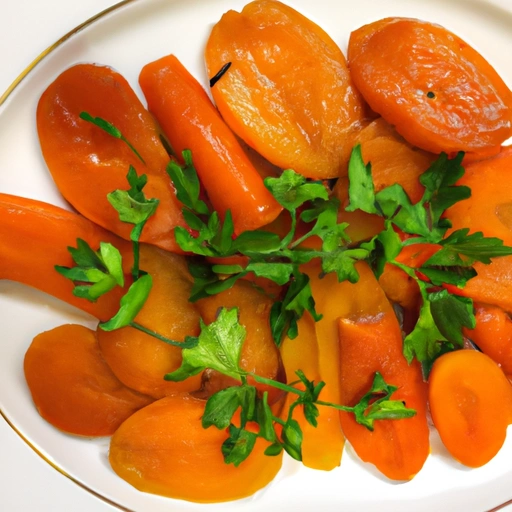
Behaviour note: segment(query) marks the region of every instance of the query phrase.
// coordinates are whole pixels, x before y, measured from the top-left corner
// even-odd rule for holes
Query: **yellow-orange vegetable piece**
[[[293,417],[299,424],[303,433],[302,452],[302,463],[309,468],[329,471],[340,465],[343,442],[338,411],[332,408],[324,407],[319,407],[320,414],[317,419],[318,423],[316,427],[307,422],[303,413],[303,406],[297,406],[294,411]],[[298,335],[295,339],[285,338],[281,346],[281,354],[289,383],[296,382],[298,378],[294,371],[302,370],[309,379],[318,382],[323,379],[319,367],[319,348],[314,321],[306,311],[298,321]],[[289,392],[283,410],[283,419],[286,419],[290,405],[298,396],[294,394]],[[319,398],[324,401],[325,397],[322,392]],[[302,385],[297,385],[299,389],[303,389]]]
[[[97,334],[103,356],[117,377],[126,385],[142,393],[158,398],[180,391],[192,391],[200,388],[200,374],[181,382],[164,381],[164,375],[175,370],[181,365],[182,353],[180,348],[168,344],[131,327],[126,327],[121,329],[109,332],[98,329]],[[140,267],[153,277],[153,287],[144,306],[134,320],[141,325],[175,341],[183,341],[186,335],[194,336],[199,332],[199,314],[195,306],[188,301],[192,284],[192,279],[188,271],[184,257],[147,245],[141,245]]]
[[[45,91],[39,101],[37,112],[37,128],[43,155],[54,180],[63,196],[81,213],[89,219],[127,239],[132,226],[120,221],[117,211],[108,202],[107,195],[117,189],[128,190],[129,186],[126,177],[130,166],[134,167],[139,175],[146,174],[148,178],[144,191],[146,197],[159,199],[159,205],[155,213],[148,221],[142,233],[141,240],[172,251],[180,251],[173,236],[173,227],[184,224],[181,209],[170,180],[165,170],[170,159],[161,143],[155,122],[124,78],[110,68],[88,64],[78,64],[63,72]],[[144,165],[126,144],[78,116],[84,111],[94,117],[100,117],[113,124],[135,148],[144,160]]]
[[[37,409],[43,418],[59,429],[69,433],[84,436],[111,436],[122,422],[139,409],[151,403],[153,400],[126,387],[116,378],[102,357],[94,331],[80,325],[64,325],[37,335],[25,355],[24,366],[25,377]]]
[[[502,369],[507,376],[512,376],[512,321],[509,314],[500,308],[495,306],[480,304],[475,304],[475,311],[476,325],[475,329],[464,329],[464,335],[476,344],[480,350],[493,359]]]
[[[343,54],[334,42],[321,28],[292,8],[274,0],[257,0],[246,5],[240,13],[232,10],[226,12],[213,28],[207,43],[205,57],[209,76],[213,77],[228,61],[232,65],[212,88],[212,94],[222,116],[237,135],[271,162],[281,168],[290,168],[306,176],[316,178],[336,177],[348,159],[355,135],[364,121],[365,115],[363,103],[352,83]]]
[[[243,344],[239,363],[242,369],[273,380],[285,381],[286,379],[279,351],[273,340],[269,322],[270,312],[273,302],[270,298],[257,289],[250,283],[243,280],[235,283],[233,287],[219,294],[198,301],[197,307],[203,321],[208,325],[216,319],[220,308],[239,308],[239,323],[246,328],[246,337]],[[233,379],[210,371],[204,384],[207,395],[236,383]],[[276,402],[283,396],[283,392],[275,388],[252,382],[250,377],[249,382],[257,387],[261,392],[268,391],[270,405]]]
[[[361,278],[355,285],[345,281],[338,286],[339,310],[340,376],[341,404],[353,407],[370,388],[376,372],[380,373],[388,384],[399,387],[390,399],[404,401],[406,406],[417,411],[414,417],[397,420],[375,420],[373,432],[356,422],[353,413],[340,412],[341,425],[346,438],[363,461],[372,463],[387,477],[394,480],[409,480],[421,469],[429,453],[429,431],[426,417],[427,401],[426,385],[423,381],[421,367],[417,361],[407,362],[402,351],[402,332],[392,307],[367,264],[362,262],[356,266]]]
[[[456,184],[468,186],[471,190],[471,197],[457,203],[446,211],[444,216],[452,222],[453,230],[465,228],[469,228],[471,233],[481,231],[487,237],[498,237],[508,246],[512,246],[512,182],[510,178],[512,165],[512,146],[502,147],[500,154],[486,160],[470,163],[465,166],[465,174]],[[503,256],[492,260],[488,265],[476,262],[474,267],[478,275],[470,280],[462,290],[454,289],[453,292],[472,298],[477,302],[496,305],[508,312],[512,312],[512,256]]]
[[[228,209],[231,210],[236,233],[258,228],[273,221],[280,213],[281,207],[265,186],[261,177],[231,131],[226,125],[204,90],[194,77],[188,72],[173,54],[146,65],[142,70],[139,79],[140,84],[148,103],[148,108],[159,122],[175,153],[180,157],[183,150],[187,149],[191,150],[195,168],[213,206],[223,217]]]
[[[98,250],[101,242],[109,242],[119,249],[123,257],[123,268],[129,285],[129,274],[133,260],[131,244],[88,220],[80,215],[43,202],[0,193],[0,273],[0,279],[8,279],[28,285],[50,294],[89,313],[102,320],[108,320],[118,311],[120,298],[127,290],[117,287],[94,303],[72,295],[74,284],[55,270],[55,265],[70,267],[75,265],[66,247],[76,247],[78,238],[85,240],[93,250]]]
[[[445,446],[452,456],[466,466],[479,467],[490,461],[499,451],[505,440],[507,427],[512,421],[512,388],[507,378],[497,364],[489,356],[474,350],[460,350],[442,355],[436,360],[432,368],[429,379],[429,403],[433,422]]]
[[[473,155],[488,156],[497,152],[501,143],[512,135],[512,93],[491,65],[473,48],[454,34],[438,25],[420,20],[394,17],[383,19],[362,27],[352,33],[349,41],[348,58],[350,71],[355,84],[372,109],[393,125],[399,133],[413,145],[434,153],[445,152],[451,155],[461,150]]]
[[[240,499],[251,495],[268,484],[275,477],[281,466],[283,456],[269,457],[263,454],[269,443],[259,438],[256,442],[255,448],[248,458],[237,467],[225,463],[220,448],[227,437],[226,431],[211,427],[205,430],[200,423],[204,412],[205,402],[187,395],[174,395],[162,399],[139,411],[122,424],[111,440],[109,459],[113,469],[122,478],[141,491],[184,500],[209,503]]]

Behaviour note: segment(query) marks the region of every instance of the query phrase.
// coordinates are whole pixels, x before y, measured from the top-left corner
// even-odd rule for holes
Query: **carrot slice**
[[[402,333],[393,309],[367,264],[357,264],[361,279],[355,284],[344,282],[339,285],[339,298],[344,297],[339,309],[339,323],[341,401],[343,405],[354,406],[370,388],[376,372],[380,373],[388,384],[399,387],[391,399],[405,401],[407,407],[417,411],[414,417],[397,420],[376,420],[372,431],[357,423],[353,415],[345,412],[340,413],[341,425],[346,438],[363,461],[372,463],[388,478],[396,480],[409,480],[421,469],[429,453],[429,432],[426,415],[427,403],[427,389],[422,377],[421,367],[417,361],[408,364],[402,352]]]
[[[336,177],[347,162],[355,135],[365,121],[366,115],[364,104],[354,87],[342,52],[331,38],[317,25],[292,8],[274,0],[256,0],[246,5],[240,13],[232,10],[226,12],[213,28],[207,43],[205,55],[209,76],[214,76],[227,62],[232,65],[212,88],[212,95],[224,119],[237,135],[271,162],[282,168],[291,168],[307,177],[320,178]]]
[[[370,106],[392,125],[413,145],[434,153],[444,152],[451,154],[461,151],[480,156],[489,156],[498,152],[501,143],[512,135],[512,93],[490,64],[473,48],[454,34],[436,24],[405,18],[385,18],[360,28],[351,34],[348,53],[349,66],[354,83]]]
[[[512,421],[512,387],[500,368],[492,359],[480,352],[472,350],[460,350],[442,355],[436,360],[432,368],[429,379],[429,401],[433,422],[445,446],[454,458],[466,466],[479,467],[490,461],[499,451],[505,440],[507,427]]]
[[[181,382],[164,381],[164,375],[175,370],[181,365],[182,353],[181,348],[170,345],[132,327],[126,327],[121,329],[108,332],[98,329],[97,334],[102,354],[116,376],[126,385],[142,393],[158,398],[180,391],[193,391],[200,387],[200,375],[191,377]],[[193,336],[199,333],[199,315],[195,306],[188,301],[192,285],[192,279],[189,273],[183,256],[166,252],[150,245],[141,245],[140,260],[140,267],[153,277],[153,286],[145,305],[134,320],[141,325],[175,341],[183,341],[187,335]]]
[[[474,330],[464,329],[464,335],[477,345],[479,349],[500,365],[506,375],[512,376],[512,321],[509,315],[499,307],[481,304],[475,304],[475,310],[476,326]]]
[[[512,246],[512,187],[510,177],[510,169],[512,165],[512,145],[503,148],[499,154],[489,159],[470,163],[466,167],[466,173],[456,184],[468,186],[471,190],[471,197],[452,206],[443,215],[452,222],[453,230],[465,228],[469,228],[471,233],[481,231],[486,237],[496,237],[502,239],[505,245]],[[512,256],[504,256],[493,260],[489,265],[477,262],[474,267],[478,275],[470,280],[462,290],[454,289],[454,293],[473,298],[476,302],[496,305],[512,313],[512,281],[510,277],[510,270],[512,263]]]
[[[199,83],[183,66],[175,56],[169,55],[147,65],[142,69],[139,80],[142,89],[147,100],[149,109],[158,120],[174,151],[179,156],[184,149],[191,149],[193,161],[201,181],[214,207],[222,216],[231,209],[236,233],[258,228],[273,221],[282,209],[264,185],[263,181],[233,134],[224,122]]]
[[[144,190],[146,197],[159,199],[159,205],[156,212],[148,221],[142,233],[141,240],[172,251],[181,251],[175,241],[172,228],[184,224],[180,205],[165,169],[170,159],[161,143],[155,123],[125,79],[110,68],[88,64],[80,64],[67,69],[46,89],[39,101],[37,112],[37,126],[42,152],[54,180],[63,196],[81,213],[89,219],[129,240],[131,226],[120,221],[117,213],[107,200],[107,195],[117,189],[128,190],[129,186],[126,177],[130,166],[134,167],[139,175],[146,174],[149,178]],[[100,117],[113,124],[141,155],[145,163],[141,162],[125,142],[116,139],[78,116],[84,111],[94,117]]]
[[[344,445],[338,413],[335,409],[324,407],[319,407],[318,425],[314,427],[306,421],[303,411],[303,406],[299,406],[294,409],[293,417],[299,424],[303,433],[302,452],[302,462],[305,466],[315,469],[329,471],[340,465],[343,446]],[[309,313],[305,312],[298,322],[298,336],[293,339],[285,338],[281,346],[281,353],[289,383],[297,381],[296,370],[302,370],[308,379],[313,380],[318,383],[322,378],[319,366],[319,343],[317,339],[314,322]],[[291,402],[295,400],[296,395],[289,393],[282,412],[287,415]],[[320,399],[325,400],[323,392]]]
[[[175,395],[160,400],[139,411],[123,423],[111,440],[109,459],[113,469],[119,476],[141,491],[190,501],[208,503],[240,499],[251,495],[268,484],[276,475],[281,466],[283,456],[269,457],[263,454],[268,443],[259,437],[251,455],[237,467],[225,463],[221,451],[221,446],[227,437],[226,432],[212,427],[204,429],[201,424],[201,418],[204,412],[205,402],[187,395]]]
[[[35,337],[25,356],[24,365],[25,376],[35,404],[42,417],[56,427],[69,433],[84,436],[105,436],[112,435],[122,422],[135,412],[153,401],[150,397],[138,393],[124,386],[114,375],[102,357],[94,331],[80,325],[63,325]]]
[[[117,287],[93,303],[73,295],[73,283],[55,271],[55,265],[70,267],[75,265],[67,248],[69,246],[76,247],[77,237],[85,240],[93,250],[97,250],[101,242],[107,242],[119,249],[123,257],[123,269],[128,278],[133,260],[131,244],[88,220],[80,215],[49,204],[38,201],[5,194],[0,194],[0,272],[0,278],[8,279],[31,286],[54,296],[91,314],[102,320],[108,320],[118,311],[120,298],[127,291]]]
[[[216,320],[220,307],[230,308],[237,307],[239,311],[239,320],[246,330],[246,336],[241,352],[240,365],[243,370],[274,380],[285,381],[286,379],[279,351],[274,342],[269,324],[270,311],[273,301],[247,281],[237,281],[233,287],[219,294],[197,301],[197,308],[204,322],[208,324]],[[207,397],[218,390],[239,383],[230,378],[209,370],[203,383]],[[279,401],[283,396],[283,392],[275,388],[252,382],[250,377],[249,382],[258,388],[260,392],[267,391],[269,404],[273,404]]]

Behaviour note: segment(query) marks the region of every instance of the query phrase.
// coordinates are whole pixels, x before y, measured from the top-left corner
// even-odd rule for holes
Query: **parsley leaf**
[[[110,243],[101,242],[99,250],[95,251],[91,248],[87,242],[81,239],[77,239],[77,248],[69,247],[67,248],[77,266],[71,268],[62,266],[55,266],[55,270],[65,277],[74,282],[75,286],[73,290],[73,294],[78,297],[94,302],[100,297],[111,290],[116,286],[124,286],[124,275],[122,267],[122,260],[120,252]]]
[[[123,135],[119,129],[109,122],[99,117],[94,117],[86,112],[80,112],[79,117],[83,120],[89,122],[94,125],[101,129],[113,137],[121,140],[126,143],[131,150],[138,158],[144,165],[145,163],[144,159],[135,148]]]

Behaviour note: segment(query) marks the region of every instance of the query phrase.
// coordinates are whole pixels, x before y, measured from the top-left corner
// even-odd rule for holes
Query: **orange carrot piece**
[[[476,327],[472,330],[468,329],[464,329],[464,335],[476,344],[480,350],[486,354],[499,364],[506,375],[512,376],[512,321],[509,315],[505,311],[498,307],[489,305],[475,304]]]
[[[407,407],[416,410],[415,417],[398,420],[377,420],[372,431],[357,423],[353,415],[345,412],[340,413],[342,429],[347,439],[362,460],[373,464],[391,480],[410,480],[422,467],[429,453],[429,432],[426,415],[427,404],[426,397],[427,392],[419,363],[408,364],[402,352],[402,333],[393,309],[370,269],[365,263],[358,263],[357,268],[361,277],[357,283],[342,282],[337,286],[339,343],[340,371],[340,404],[354,406],[370,388],[376,372],[380,373],[388,384],[397,386],[398,390],[392,395],[392,399],[405,401]]]
[[[294,411],[293,417],[299,424],[303,433],[302,452],[302,462],[305,466],[315,469],[329,471],[340,465],[343,446],[343,438],[341,431],[338,411],[334,409],[325,407],[319,407],[318,425],[314,427],[306,421],[303,411],[303,406],[297,406]],[[302,370],[308,379],[318,382],[323,379],[319,367],[319,347],[314,322],[309,313],[305,312],[298,322],[298,336],[294,339],[285,338],[281,346],[281,353],[289,383],[297,381],[296,370]],[[297,396],[289,392],[282,412],[287,416],[289,407]],[[326,397],[321,393],[320,397],[323,401]]]
[[[495,155],[501,144],[512,135],[512,92],[485,58],[469,45],[454,34],[439,25],[414,19],[394,17],[382,19],[359,28],[351,34],[348,51],[348,61],[354,83],[372,109],[394,126],[399,133],[413,145],[434,153],[445,152],[451,155],[461,150],[479,157]]]
[[[0,274],[0,278],[8,279],[28,285],[50,294],[91,314],[102,320],[110,319],[118,310],[120,298],[127,291],[117,287],[93,303],[73,295],[73,283],[55,271],[55,265],[71,267],[74,263],[67,247],[76,247],[77,238],[83,239],[95,250],[99,249],[100,242],[109,242],[119,249],[123,257],[124,272],[128,276],[133,260],[131,244],[79,215],[52,205],[38,201],[5,194],[0,194]]]
[[[148,220],[141,237],[141,241],[157,245],[167,250],[181,252],[174,238],[173,227],[184,224],[180,204],[165,169],[170,159],[163,146],[155,123],[125,79],[110,68],[88,64],[80,64],[67,69],[46,89],[39,101],[37,112],[37,128],[42,151],[49,169],[61,193],[85,217],[129,240],[131,226],[120,221],[117,213],[107,200],[107,195],[117,189],[126,190],[130,189],[126,177],[130,166],[134,167],[139,175],[146,174],[148,178],[144,191],[146,197],[159,199],[159,205],[155,214]],[[94,117],[100,117],[113,124],[136,149],[145,161],[143,164],[124,142],[116,139],[78,116],[84,111]]]
[[[266,188],[261,177],[252,164],[200,85],[175,56],[169,55],[149,64],[142,69],[139,80],[150,110],[158,120],[176,154],[180,155],[183,150],[190,149],[197,172],[215,209],[223,216],[231,209],[236,233],[255,229],[271,222],[278,216],[281,208]]]
[[[56,427],[68,433],[84,436],[108,436],[113,434],[123,421],[135,412],[153,401],[150,397],[138,393],[124,386],[114,375],[102,357],[94,331],[80,325],[63,325],[52,330],[40,334],[34,339],[25,356],[24,365],[25,376],[35,404],[42,417]]]
[[[429,401],[433,422],[445,446],[454,458],[466,466],[479,467],[490,461],[499,451],[505,440],[507,427],[512,421],[512,387],[500,368],[491,358],[480,352],[472,350],[460,350],[442,355],[436,360],[432,368],[429,379]]]
[[[160,398],[176,392],[197,390],[200,386],[201,375],[197,375],[180,382],[172,382],[164,380],[164,375],[181,367],[182,353],[181,348],[170,345],[132,327],[125,328],[108,332],[98,329],[97,334],[103,356],[119,380],[131,388],[155,398]],[[192,285],[192,280],[183,256],[167,252],[153,246],[142,244],[140,254],[140,267],[153,277],[153,287],[145,304],[135,319],[137,323],[175,341],[183,341],[187,335],[193,336],[199,333],[199,314],[194,304],[188,301]]]
[[[495,157],[465,165],[466,172],[457,184],[468,186],[471,190],[471,197],[454,205],[445,212],[444,216],[452,222],[453,230],[465,228],[469,228],[471,232],[483,232],[486,237],[499,237],[505,245],[512,246],[512,186],[510,178],[510,169],[512,165],[512,145],[503,148]],[[478,275],[470,280],[463,289],[449,289],[460,295],[473,298],[476,302],[496,305],[512,313],[512,280],[510,276],[510,270],[512,263],[512,256],[504,256],[493,260],[489,265],[477,262],[474,267]]]
[[[208,324],[216,320],[220,307],[231,308],[235,307],[239,308],[239,320],[246,330],[246,337],[241,351],[240,364],[242,369],[273,380],[285,381],[286,379],[279,351],[274,342],[270,328],[269,317],[273,301],[248,282],[242,280],[235,283],[233,287],[219,294],[202,299],[197,302],[197,307],[204,322]],[[216,372],[209,371],[203,384],[207,395],[211,395],[217,390],[239,383],[232,379]],[[276,388],[255,383],[249,378],[249,382],[257,387],[260,392],[267,391],[269,404],[273,404],[283,398],[284,393]]]
[[[200,423],[204,412],[205,402],[187,395],[174,395],[158,401],[139,411],[123,423],[111,440],[109,459],[113,469],[119,476],[141,491],[196,502],[209,503],[240,499],[251,495],[268,484],[275,477],[281,466],[283,456],[269,457],[263,453],[269,444],[260,437],[248,458],[237,467],[225,463],[221,451],[221,446],[227,437],[226,432],[212,426],[205,430]]]

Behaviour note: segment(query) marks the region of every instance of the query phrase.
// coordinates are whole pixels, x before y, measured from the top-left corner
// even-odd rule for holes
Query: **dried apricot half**
[[[212,88],[212,95],[223,118],[233,131],[250,146],[275,165],[282,168],[291,168],[307,177],[320,178],[336,177],[348,158],[354,137],[365,117],[364,105],[350,78],[344,55],[334,41],[319,27],[294,9],[274,0],[257,0],[246,5],[240,13],[232,10],[228,11],[214,27],[208,40],[205,55],[209,76],[215,76],[226,64],[231,63],[229,68]]]
[[[460,151],[481,157],[498,153],[500,144],[512,135],[512,93],[493,67],[478,52],[457,36],[439,25],[414,19],[400,18],[386,18],[360,28],[351,34],[348,52],[349,67],[354,83],[372,109],[393,125],[400,134],[411,144],[434,153],[446,152],[450,154]]]

